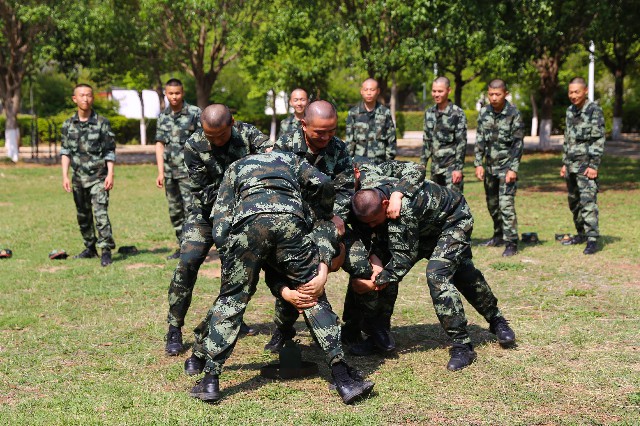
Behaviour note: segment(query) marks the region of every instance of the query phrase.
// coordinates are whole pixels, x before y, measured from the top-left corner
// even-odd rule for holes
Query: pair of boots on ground
[[[80,253],[73,258],[75,259],[80,259],[97,258],[98,254],[95,245],[94,246],[90,246],[86,248]],[[106,248],[102,249],[101,262],[101,266],[105,267],[112,264],[112,258],[111,249]]]

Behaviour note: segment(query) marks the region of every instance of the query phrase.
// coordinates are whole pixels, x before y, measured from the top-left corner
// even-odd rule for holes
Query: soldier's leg
[[[295,331],[292,331],[295,323],[299,316],[298,310],[284,299],[276,297],[275,303],[274,322],[276,326],[280,331],[285,333],[287,338],[291,338],[295,335]],[[275,269],[266,263],[263,268],[265,272],[265,283],[271,288],[279,288],[288,284],[286,277],[281,274]]]
[[[599,231],[598,220],[599,212],[597,202],[598,185],[596,180],[590,179],[582,175],[578,175],[576,180],[580,196],[580,216],[584,225],[584,232],[590,241],[596,241],[599,236]]]
[[[90,188],[83,188],[79,185],[73,184],[73,195],[77,213],[77,220],[84,243],[86,248],[95,248],[96,242],[97,240],[95,234],[91,198]]]
[[[432,173],[431,176],[431,180],[437,184],[441,186],[447,186],[447,179],[445,175],[443,174],[436,174]]]
[[[171,223],[179,244],[181,241],[182,231],[185,219],[184,208],[184,200],[183,200],[180,188],[180,180],[165,177],[164,181],[165,193],[168,203],[168,209]]]
[[[191,206],[193,202],[193,194],[191,191],[190,181],[188,177],[178,179],[178,183],[182,200],[183,212],[183,226],[187,219],[191,210]],[[180,236],[180,241],[182,241],[182,229],[181,231]]]
[[[113,238],[112,229],[108,215],[109,196],[109,192],[104,189],[104,184],[100,182],[91,187],[91,200],[95,218],[98,235],[97,246],[102,249],[111,249],[115,248],[115,243]]]
[[[517,182],[506,183],[505,178],[500,176],[499,191],[499,209],[501,218],[503,239],[509,242],[517,242],[518,240],[517,219],[515,207],[515,197],[517,190]]]
[[[465,256],[460,262],[458,267],[453,277],[453,283],[458,290],[462,295],[476,310],[481,315],[489,322],[494,318],[503,316],[497,305],[498,300],[493,293],[482,273],[475,266],[470,257]]]
[[[359,239],[355,238],[355,234],[349,231],[344,239],[346,251],[345,261],[342,268],[348,273],[351,279],[356,278],[362,278],[369,279],[373,272],[368,257],[368,251],[363,242]],[[354,292],[350,282],[347,287],[347,291],[345,296],[342,319],[344,323],[343,330],[343,341],[356,342],[361,339],[362,321],[362,312],[359,300],[359,296]]]
[[[502,220],[499,205],[500,178],[489,173],[485,173],[484,182],[485,194],[488,211],[493,221],[493,236],[503,238]]]
[[[585,231],[584,228],[584,220],[581,212],[580,193],[577,181],[577,174],[573,173],[567,173],[565,177],[568,193],[568,204],[572,214],[575,227],[578,235],[584,236]]]
[[[341,331],[338,317],[334,312],[324,293],[319,299],[316,305],[303,311],[306,322],[313,336],[316,341],[326,354],[326,361],[330,366],[344,359],[344,355],[341,343]]]

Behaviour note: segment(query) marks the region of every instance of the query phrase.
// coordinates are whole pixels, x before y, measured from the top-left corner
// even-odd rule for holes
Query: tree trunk
[[[539,130],[540,140],[539,145],[542,150],[548,150],[551,145],[551,136],[553,112],[553,99],[558,86],[558,73],[560,62],[556,57],[545,55],[533,62],[538,71],[541,81],[539,90],[542,98],[542,106],[540,116],[540,132]]]
[[[146,125],[144,111],[143,91],[138,91],[138,93],[140,100],[141,109],[140,128],[140,141],[141,145],[146,145]]]
[[[215,82],[215,78],[212,79],[207,76],[203,76],[199,78],[197,76],[195,81],[196,85],[196,91],[197,105],[200,109],[204,110],[209,104],[209,100],[214,82]]]
[[[531,136],[535,137],[536,136],[538,135],[538,110],[537,105],[534,94],[530,92],[530,100],[532,108],[532,115],[531,132]]]
[[[397,99],[397,86],[395,77],[395,73],[393,73],[391,77],[392,81],[391,89],[390,104],[390,111],[391,113],[394,126],[396,125],[396,121]]]
[[[617,69],[614,74],[615,78],[615,98],[613,114],[613,118],[612,139],[616,140],[619,139],[622,132],[623,103],[624,83],[624,78],[625,74],[622,69]]]
[[[455,86],[454,93],[454,104],[461,107],[461,99],[463,87],[465,84],[463,80],[462,73],[462,69],[455,68],[457,69],[454,72],[454,82]]]
[[[274,89],[269,90],[270,96],[269,98],[271,102],[272,115],[270,133],[270,140],[275,142],[277,134],[276,130],[277,126],[276,105],[276,93]]]
[[[20,109],[20,85],[18,88],[5,96],[3,99],[3,106],[6,114],[5,133],[5,140],[6,154],[13,162],[17,162],[19,158],[19,150],[20,130],[18,126],[17,115]]]

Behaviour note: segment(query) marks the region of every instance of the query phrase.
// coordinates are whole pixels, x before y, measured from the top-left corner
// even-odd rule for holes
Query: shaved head
[[[374,84],[376,89],[379,86],[378,81],[373,78],[367,78],[362,84],[363,88],[365,85],[368,86],[371,84]]]
[[[308,94],[305,89],[299,88],[297,88],[293,90],[290,95],[290,99],[293,99],[297,97],[303,97],[308,99]]]
[[[200,119],[203,125],[206,125],[211,128],[219,128],[225,126],[229,126],[233,123],[233,118],[231,113],[227,106],[222,104],[212,104],[207,107],[202,111]]]
[[[494,79],[488,84],[488,88],[493,89],[502,89],[506,91],[507,90],[507,86],[505,81],[501,79]]]
[[[570,85],[573,84],[579,84],[585,87],[587,87],[587,83],[584,78],[580,77],[573,77],[569,83]]]
[[[447,77],[443,76],[440,76],[433,81],[434,84],[444,84],[446,88],[449,88],[450,86],[450,81]]]
[[[383,209],[382,202],[385,199],[380,191],[376,189],[364,189],[356,192],[352,198],[352,209],[354,214],[359,218],[366,217],[378,214]]]
[[[316,118],[325,120],[332,119],[337,119],[337,113],[335,108],[333,104],[323,100],[319,100],[311,103],[306,107],[304,114],[304,118],[307,123],[311,123]]]

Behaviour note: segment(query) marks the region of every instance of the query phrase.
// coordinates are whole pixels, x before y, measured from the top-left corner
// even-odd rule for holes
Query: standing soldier
[[[284,135],[295,131],[301,128],[301,121],[304,115],[304,111],[308,103],[308,94],[303,88],[296,88],[291,93],[288,105],[294,107],[294,113],[281,121],[278,137],[279,138]]]
[[[583,252],[586,256],[593,254],[597,251],[597,240],[599,236],[597,195],[598,189],[598,171],[604,149],[605,137],[604,118],[602,109],[595,103],[587,99],[587,84],[583,78],[577,77],[570,80],[568,96],[572,104],[566,111],[566,129],[563,148],[563,165],[560,172],[560,176],[565,178],[567,186],[569,207],[573,214],[573,220],[578,234],[565,243],[565,245],[576,245],[588,242]]]
[[[190,136],[185,145],[184,156],[189,175],[191,188],[194,199],[184,227],[180,259],[173,276],[168,293],[169,310],[168,317],[169,329],[166,338],[166,353],[174,356],[183,351],[182,332],[185,317],[191,303],[192,295],[199,269],[214,244],[210,216],[224,172],[231,163],[247,155],[264,151],[270,147],[268,138],[252,125],[235,121],[226,105],[214,104],[205,108],[200,117],[202,127]],[[197,359],[188,358],[185,364],[186,370],[191,370],[191,362],[200,363]],[[249,335],[256,332],[244,325],[244,332]]]
[[[345,142],[348,147],[350,155],[359,163],[370,162],[377,164],[395,159],[396,153],[396,138],[395,129],[390,110],[377,101],[380,92],[377,80],[370,78],[363,82],[360,92],[362,99],[360,103],[349,111],[346,123],[346,137]]]
[[[74,89],[72,98],[78,109],[76,114],[64,122],[62,130],[61,162],[62,166],[63,188],[68,192],[72,191],[77,212],[77,219],[84,242],[85,249],[74,258],[93,258],[98,256],[96,246],[102,249],[101,264],[104,268],[112,263],[111,250],[115,248],[110,221],[108,215],[109,193],[114,183],[115,142],[109,121],[104,117],[100,116],[92,109],[93,101],[93,88],[86,84],[78,84]],[[73,181],[69,179],[69,166],[73,171]],[[96,239],[93,216],[99,237]]]
[[[180,80],[172,78],[165,84],[165,94],[170,104],[160,115],[157,122],[156,141],[156,155],[158,174],[155,185],[159,188],[164,187],[169,206],[169,214],[179,245],[182,240],[182,231],[183,225],[193,199],[190,188],[187,169],[184,163],[184,146],[187,139],[200,125],[200,109],[196,106],[190,105],[183,100],[184,94],[183,86]],[[180,255],[180,248],[166,259],[178,259]]]
[[[431,157],[431,180],[443,186],[463,192],[463,170],[467,139],[467,120],[463,110],[451,102],[448,98],[450,91],[450,80],[443,76],[437,78],[432,85],[432,98],[436,104],[426,110],[424,118],[423,153],[421,157],[421,163],[426,166],[427,162]]]
[[[488,96],[490,105],[483,107],[479,113],[477,131],[477,138],[475,148],[475,175],[480,180],[484,180],[487,206],[494,223],[493,237],[480,245],[487,246],[506,246],[502,256],[514,256],[517,252],[518,233],[514,198],[516,194],[518,169],[523,151],[523,124],[520,113],[515,106],[507,101],[506,97],[508,93],[506,83],[500,79],[493,79],[488,86]]]

